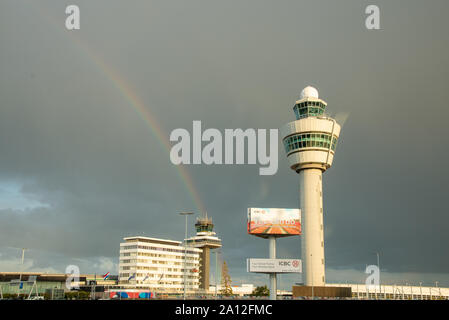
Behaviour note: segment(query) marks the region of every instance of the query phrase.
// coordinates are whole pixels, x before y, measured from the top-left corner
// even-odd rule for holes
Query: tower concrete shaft
[[[202,262],[200,270],[200,288],[207,290],[209,289],[210,281],[210,247],[206,246],[202,248],[201,260]]]
[[[287,124],[281,129],[281,133],[290,168],[299,174],[299,192],[301,215],[301,248],[303,264],[303,273],[304,284],[308,286],[323,286],[325,282],[324,230],[323,216],[322,173],[331,167],[341,129],[339,124],[333,119],[325,115],[325,110],[327,103],[318,97],[318,91],[312,87],[306,87],[302,92],[299,100],[295,103],[293,110],[296,116],[296,120]]]
[[[324,286],[325,282],[325,268],[324,245],[323,218],[322,183],[322,171],[319,169],[306,169],[299,172],[299,189],[302,227],[301,250],[304,262],[303,273],[303,277],[305,285],[310,286]]]

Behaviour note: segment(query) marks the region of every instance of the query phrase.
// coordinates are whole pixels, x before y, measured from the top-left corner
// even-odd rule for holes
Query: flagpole
[[[187,273],[187,231],[188,215],[192,215],[194,213],[192,212],[181,212],[180,215],[184,215],[185,217],[185,229],[184,248],[184,289],[183,300],[186,300],[186,293]]]

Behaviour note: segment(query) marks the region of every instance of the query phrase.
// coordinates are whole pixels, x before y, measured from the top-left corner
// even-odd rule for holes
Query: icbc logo
[[[298,260],[294,260],[292,263],[292,266],[296,268],[299,266],[299,261]]]

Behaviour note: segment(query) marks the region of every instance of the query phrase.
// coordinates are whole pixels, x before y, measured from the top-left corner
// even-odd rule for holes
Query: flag
[[[128,281],[129,281],[134,278],[135,280],[136,274],[136,273],[132,274],[128,279]]]
[[[102,276],[103,278],[103,280],[107,280],[107,279],[109,276],[110,272],[108,272]]]
[[[144,281],[148,279],[150,275],[149,274],[148,272],[147,274],[143,280]]]

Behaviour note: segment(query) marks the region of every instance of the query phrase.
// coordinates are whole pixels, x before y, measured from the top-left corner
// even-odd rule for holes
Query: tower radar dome
[[[319,98],[318,90],[315,88],[311,86],[307,86],[307,87],[303,89],[300,95],[300,99],[308,98],[310,97],[315,98]]]

